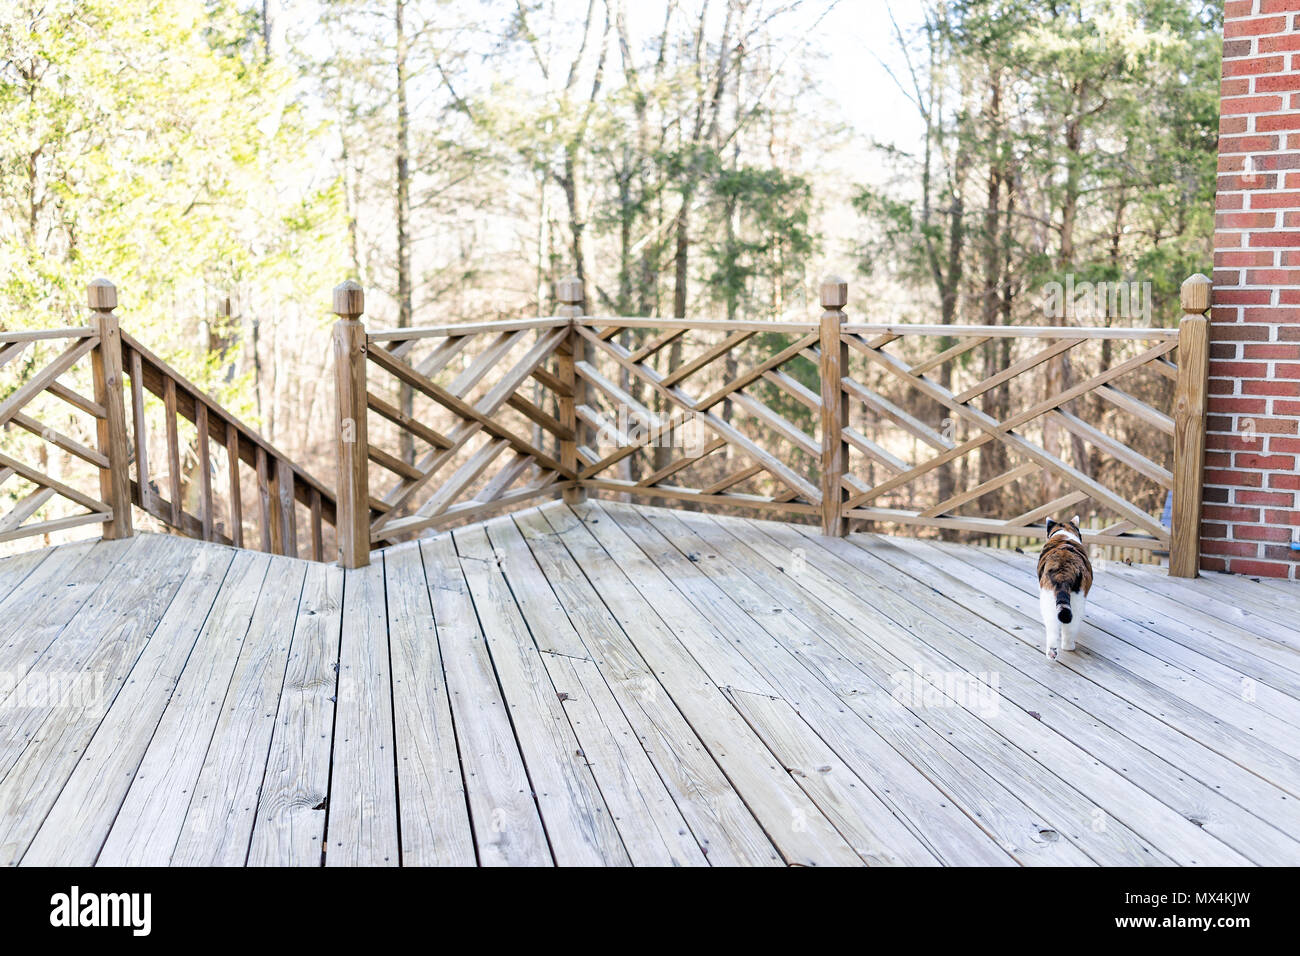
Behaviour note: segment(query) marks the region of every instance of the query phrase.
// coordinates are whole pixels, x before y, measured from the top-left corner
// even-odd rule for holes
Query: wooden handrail
[[[1171,574],[1196,574],[1206,404],[1209,280],[1196,275],[1183,286],[1184,317],[1177,329],[859,323],[847,321],[848,283],[829,277],[821,288],[822,315],[817,322],[704,320],[585,315],[582,284],[572,277],[557,283],[555,316],[366,332],[363,289],[352,281],[334,289],[338,468],[336,489],[323,484],[120,328],[113,284],[98,279],[87,288],[92,321],[79,328],[0,333],[0,369],[42,343],[66,342],[59,354],[0,399],[0,416],[96,470],[96,493],[0,456],[0,483],[12,474],[37,486],[0,520],[0,540],[92,522],[103,523],[105,538],[131,535],[133,503],[183,535],[325,560],[327,527],[336,528],[339,560],[348,568],[365,565],[374,547],[555,494],[577,503],[593,490],[819,518],[825,534],[844,535],[853,520],[993,535],[1034,536],[1044,515],[1087,502],[1115,517],[1092,539],[1119,547],[1169,550]],[[1154,490],[1134,490],[1133,501],[1053,451],[1049,428],[1134,472]],[[1018,378],[1103,344],[1107,360],[1086,378],[1063,379],[1048,396],[1026,391],[1018,409],[1005,403]],[[43,393],[62,401],[92,421],[96,447],[45,426],[26,406]],[[1075,406],[1092,394],[1148,436],[1139,447],[1103,430]],[[166,431],[160,482],[151,478],[146,397],[161,399]],[[960,510],[991,493],[1010,496],[1007,517],[974,516]],[[85,356],[91,368],[93,399],[58,380]],[[1011,357],[972,380],[969,359],[996,345]],[[256,477],[254,532],[246,537],[242,467]],[[952,483],[953,464],[977,453],[979,481]],[[1172,530],[1149,512],[1166,489],[1174,496]],[[215,488],[212,444],[229,464],[229,485]],[[48,503],[62,498],[84,511],[41,520]],[[1016,497],[1015,485],[1041,478],[1049,494]],[[771,334],[761,356],[740,355],[758,333]],[[630,478],[618,473],[633,455],[653,458]],[[1157,377],[1143,388],[1118,381],[1143,369]],[[1006,457],[1000,473],[989,473],[985,456],[998,447]],[[223,493],[231,520],[224,528],[216,510]],[[192,478],[181,472],[191,451],[199,463]],[[1171,459],[1150,450],[1167,434]],[[391,397],[405,390],[424,410]],[[383,442],[402,435],[402,452]]]
[[[817,323],[584,315],[581,283],[571,278],[557,282],[556,316],[373,333],[366,338],[370,357],[382,370],[416,389],[460,423],[447,429],[426,418],[405,416],[375,394],[368,402],[388,427],[404,428],[429,447],[423,459],[409,463],[378,447],[347,460],[378,465],[398,479],[392,491],[357,507],[371,516],[371,545],[379,545],[396,533],[441,526],[459,514],[483,515],[500,503],[560,490],[576,502],[588,489],[819,517],[826,534],[844,534],[851,519],[956,530],[1032,534],[1044,514],[1089,500],[1120,518],[1124,528],[1104,534],[1107,541],[1140,548],[1182,548],[1148,512],[1055,455],[1024,429],[1052,426],[1114,459],[1161,489],[1178,485],[1178,475],[1078,417],[1071,404],[1092,393],[1158,433],[1174,419],[1112,383],[1144,367],[1171,381],[1185,373],[1165,357],[1179,346],[1179,329],[1060,326],[1002,326],[848,322],[846,282],[831,277],[822,286],[823,315]],[[1137,346],[1139,352],[997,421],[981,409],[985,396],[1091,342]],[[970,495],[954,487],[946,499],[910,509],[886,503],[973,452],[984,456],[993,444],[1003,445],[1015,462],[1003,475],[983,478]],[[552,364],[524,370],[554,402],[554,417],[518,391],[525,379],[517,376],[477,405],[466,393],[531,334],[560,329],[567,322],[572,332],[534,353]],[[1063,488],[1038,505],[1007,518],[965,517],[957,510],[982,496],[1046,474]],[[1044,343],[986,378],[951,391],[935,377],[983,346],[1006,340]],[[974,434],[964,440],[902,408],[849,370],[849,359],[864,360],[896,388],[911,388]],[[759,332],[787,337],[755,366],[736,370],[699,398],[688,387]],[[660,454],[641,479],[630,481],[610,474],[632,455],[645,455],[695,423],[708,434],[698,457]],[[919,441],[931,457],[912,460],[852,424],[851,406]],[[680,480],[698,461],[725,450],[743,460],[742,467],[692,487]],[[494,410],[509,407],[556,443],[555,459],[497,422]],[[805,430],[754,392],[759,385],[773,390],[802,414],[812,411],[814,429]],[[791,374],[789,363],[807,358],[816,366],[820,395]],[[529,465],[552,477],[500,496]],[[432,378],[457,360],[464,364],[449,390]],[[444,339],[431,354],[416,359],[418,339]],[[915,355],[918,345],[936,336],[946,341],[938,352]],[[861,455],[884,474],[865,477],[853,458]],[[504,448],[515,448],[508,467],[489,477]],[[473,454],[467,440],[485,430],[491,441]],[[714,337],[688,355],[678,349],[700,336]],[[614,451],[596,450],[598,436],[617,437]],[[768,495],[748,490],[757,482],[771,482]],[[391,507],[416,508],[410,517],[395,517]],[[430,495],[426,505],[414,505],[416,490]],[[675,364],[661,371],[668,348]],[[772,453],[770,442],[785,445],[786,453]],[[894,353],[912,343],[906,360]],[[632,415],[631,433],[619,417]],[[796,468],[786,456],[805,456]],[[620,345],[630,334],[639,344]]]

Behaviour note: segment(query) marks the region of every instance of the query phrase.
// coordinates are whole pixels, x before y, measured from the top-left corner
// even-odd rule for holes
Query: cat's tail
[[[1068,623],[1072,621],[1072,612],[1069,587],[1058,584],[1055,589],[1055,598],[1057,613],[1057,620],[1063,623]]]

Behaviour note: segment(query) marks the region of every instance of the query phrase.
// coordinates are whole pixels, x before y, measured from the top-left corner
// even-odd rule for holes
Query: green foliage
[[[280,301],[318,301],[325,274],[338,275],[339,231],[334,225],[339,194],[332,180],[304,183],[301,174],[315,130],[291,96],[291,74],[263,57],[252,21],[226,0],[14,0],[0,8],[0,105],[11,133],[0,144],[0,305],[7,327],[49,327],[80,322],[87,279],[106,274],[119,285],[124,327],[160,348],[184,338],[191,348],[206,289],[228,290],[237,284],[272,290]],[[214,378],[201,364],[191,369],[202,383]]]
[[[1213,228],[1221,13],[1215,5],[1188,0],[933,0],[924,28],[911,44],[912,63],[929,62],[916,95],[928,128],[924,154],[886,153],[899,177],[887,187],[859,189],[854,206],[871,225],[871,237],[858,248],[864,275],[889,271],[912,285],[943,293],[951,262],[929,252],[958,253],[962,321],[982,321],[975,303],[990,295],[1020,294],[1014,316],[1032,318],[1035,288],[1073,273],[1078,280],[1150,281],[1165,319],[1174,317],[1177,286],[1189,273],[1208,269]],[[996,289],[988,291],[990,254],[998,260]],[[989,189],[996,189],[996,208],[988,208]]]

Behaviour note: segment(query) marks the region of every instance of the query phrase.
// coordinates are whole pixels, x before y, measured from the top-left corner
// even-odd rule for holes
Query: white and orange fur
[[[1065,524],[1047,520],[1047,538],[1039,557],[1040,608],[1045,628],[1044,650],[1048,660],[1057,660],[1060,651],[1075,649],[1086,611],[1087,597],[1093,582],[1092,568],[1078,526],[1078,515]]]

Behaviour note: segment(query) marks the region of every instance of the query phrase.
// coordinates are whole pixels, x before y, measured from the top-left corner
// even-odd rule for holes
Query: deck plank
[[[628,579],[612,562],[571,511],[560,506],[517,513],[515,520],[610,689],[710,862],[715,865],[766,865],[779,863],[781,859],[760,825],[674,701],[673,695],[635,645],[630,633],[652,642],[656,634],[670,645],[677,643]]]
[[[385,585],[392,666],[392,689],[396,743],[402,858],[405,865],[474,865],[475,854],[446,682],[430,598],[418,541],[387,549],[384,554]]]
[[[1101,563],[1080,649],[1051,664],[1042,655],[1033,555],[924,539],[858,534],[828,539],[811,526],[600,501],[571,506],[557,501],[374,552],[371,566],[354,571],[163,535],[80,542],[0,558],[0,863],[295,865],[768,865],[1300,864],[1300,586],[1220,574],[1179,581],[1154,568]],[[89,696],[61,696],[71,675],[101,681]]]
[[[131,560],[145,546],[133,541],[87,542],[57,548],[0,603],[0,672],[8,676],[0,689],[0,704],[78,613],[111,570],[115,563]]]
[[[330,758],[342,618],[344,571],[337,566],[312,564],[307,567],[301,599],[296,612],[289,657],[247,862],[259,866],[320,866],[329,786]]]
[[[931,721],[962,749],[973,746],[981,766],[1061,828],[1061,832],[1099,862],[1113,865],[1164,862],[1241,864],[1242,858],[1111,768],[1104,766],[1074,742],[1073,733],[1063,728],[1059,732],[1000,691],[1016,677],[992,662],[985,668],[964,667],[933,649],[962,644],[964,634],[948,625],[957,609],[931,599],[929,615],[900,598],[898,582],[874,581],[857,572],[837,580],[827,572],[833,561],[815,553],[797,575],[797,582],[851,624],[859,644],[879,647],[926,689],[949,700],[911,692],[907,695],[920,719]],[[772,560],[783,560],[791,548],[807,540],[791,529],[718,520],[719,524]],[[956,675],[982,675],[993,699],[966,692],[971,685],[964,680],[955,691],[944,679]],[[1107,813],[1105,827],[1091,826],[1101,809]],[[1012,745],[989,748],[990,737]],[[1046,705],[1039,695],[1031,709]],[[1016,786],[1016,777],[1024,778],[1026,787]],[[841,633],[827,624],[827,633]]]
[[[1147,591],[1099,567],[1088,609],[1099,628],[1174,665],[1229,693],[1239,696],[1246,682],[1260,683],[1253,703],[1294,727],[1300,724],[1300,670],[1300,653],[1258,636],[1237,625],[1188,612],[1185,602]],[[992,551],[982,565],[989,568],[1009,567],[1019,576],[1036,576],[1030,557],[1005,551]],[[938,545],[953,553],[951,546]]]
[[[1091,753],[1126,773],[1181,814],[1236,847],[1255,853],[1260,863],[1296,859],[1294,841],[1300,834],[1300,806],[1287,793],[1170,725],[1177,715],[1165,709],[1152,716],[1123,696],[1133,685],[1104,673],[1083,674],[1069,667],[1048,666],[1038,646],[1037,630],[1028,618],[1004,618],[1000,626],[981,618],[971,607],[988,612],[989,596],[969,582],[973,569],[959,563],[945,568],[912,555],[894,539],[818,543],[842,553],[855,568],[913,596],[934,588],[962,599],[966,607],[951,617],[969,639],[968,645],[947,645],[944,652],[961,661],[976,661],[982,670],[997,668],[1002,660],[1016,670],[1002,670],[1003,685],[1011,694],[1020,684],[1009,680],[1019,671],[1048,689],[1046,696],[1030,684],[1020,704],[1041,709],[1042,720],[1069,730],[1076,740],[1087,741]],[[1144,749],[1167,763],[1153,764],[1142,756]],[[996,657],[992,660],[967,649],[979,646]],[[1256,819],[1241,814],[1241,807],[1252,812]],[[1274,825],[1289,835],[1282,840]]]
[[[1169,658],[1186,662],[1185,651],[1146,628],[1123,619],[1102,600],[1089,600],[1079,650],[1072,655],[1071,662],[1100,658],[1154,686],[1187,707],[1202,711],[1236,741],[1249,741],[1247,749],[1300,784],[1300,736],[1294,728],[1247,700],[1239,681],[1230,691],[1216,686],[1202,676],[1212,662],[1190,663],[1195,673],[1159,656],[1163,645]],[[1036,579],[998,561],[982,563],[977,573],[995,584],[1001,599],[1038,619],[1038,589]],[[911,539],[902,546],[946,554],[934,544]],[[1111,627],[1137,641],[1139,632],[1147,631],[1144,648],[1112,635]]]
[[[655,514],[652,525],[686,554],[696,554],[695,567],[729,595],[756,626],[748,646],[774,642],[788,653],[770,653],[773,678],[789,692],[798,687],[799,698],[791,700],[814,729],[855,738],[864,724],[879,737],[877,767],[891,763],[905,775],[904,762],[915,770],[913,787],[924,781],[937,787],[966,817],[965,827],[979,827],[1018,862],[1029,865],[1083,865],[1089,861],[1069,823],[1086,818],[1082,799],[1031,761],[1014,759],[1015,752],[963,722],[961,708],[908,708],[893,690],[892,674],[907,674],[908,663],[888,660],[868,647],[847,647],[852,635],[829,612],[804,599],[773,566],[757,566],[755,555],[739,539],[731,538],[718,547],[711,539],[719,528],[701,516]],[[1137,863],[1149,849],[1129,834],[1115,833],[1125,839],[1111,862]],[[905,777],[899,787],[880,788],[894,800],[908,783]],[[789,562],[787,551],[777,559]],[[1051,807],[1061,819],[1052,819]]]
[[[0,786],[0,863],[13,864],[22,857],[120,690],[153,631],[197,556],[184,541],[159,537],[138,553],[139,560],[115,564],[82,610],[25,677],[10,699],[19,702],[7,709],[4,770]],[[84,681],[57,698],[24,707],[26,692],[67,674]],[[23,742],[29,745],[14,757]]]
[[[340,655],[332,768],[326,820],[326,866],[397,866],[400,862],[400,848],[391,698],[391,679],[382,555],[368,566],[346,572],[343,609],[343,637]]]
[[[4,599],[30,575],[40,564],[64,548],[74,547],[74,545],[59,545],[61,546],[21,552],[0,558],[0,600]]]
[[[707,860],[684,819],[594,661],[516,525],[511,520],[489,523],[488,533],[517,604],[533,635],[545,637],[547,646],[566,646],[580,653],[572,655],[542,649],[541,660],[562,702],[562,706],[633,864],[657,866],[707,865]]]
[[[639,637],[638,649],[655,670],[695,730],[763,826],[787,863],[802,865],[851,865],[862,861],[849,844],[798,785],[719,688],[713,675],[694,660],[693,649],[712,643],[711,655],[730,673],[752,672],[763,685],[768,681],[730,642],[741,639],[729,626],[718,627],[679,589],[680,575],[670,577],[651,560],[638,535],[631,534],[602,503],[590,502],[573,509],[677,641],[663,639],[660,627],[638,621],[638,630],[661,639],[653,641]],[[715,594],[709,596],[718,606],[722,603]]]
[[[522,756],[500,688],[451,535],[447,533],[419,542],[429,591],[470,810],[478,863],[485,866],[550,866],[554,862]]]
[[[199,775],[241,647],[245,639],[270,562],[268,555],[241,550],[236,554],[142,760],[98,858],[99,866],[165,865],[170,861],[189,807],[192,788]]]
[[[739,711],[779,758],[782,764],[858,854],[871,866],[938,866],[941,862],[912,831],[908,829],[835,752],[803,722],[801,717],[786,701],[732,689],[729,694]]]
[[[130,674],[129,679],[105,715],[80,762],[59,795],[22,861],[23,865],[93,865],[118,812],[235,555],[234,550],[206,544],[196,551],[199,560],[194,564],[158,624]]]
[[[293,632],[283,623],[296,617],[307,569],[305,561],[275,555],[272,561],[225,695],[171,860],[173,866],[234,866],[246,863],[287,664]]]
[[[566,865],[626,865],[629,856],[584,756],[528,628],[506,582],[483,525],[473,525],[451,533],[512,721],[557,864]]]

